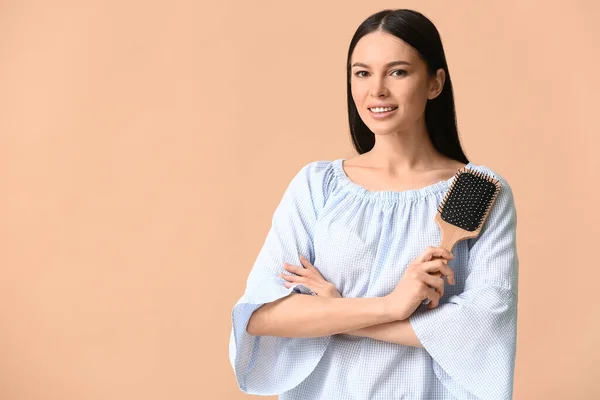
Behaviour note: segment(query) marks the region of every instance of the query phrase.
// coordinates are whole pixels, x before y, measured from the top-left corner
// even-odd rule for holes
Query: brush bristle
[[[458,171],[452,184],[438,210],[443,220],[453,225],[471,232],[477,230],[482,224],[487,213],[495,198],[500,191],[501,185],[499,181],[481,172],[470,169]]]

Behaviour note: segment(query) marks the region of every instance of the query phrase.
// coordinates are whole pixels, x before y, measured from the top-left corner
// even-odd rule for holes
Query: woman
[[[353,143],[359,155],[349,159],[315,161],[304,166],[291,181],[273,215],[272,226],[248,278],[246,291],[233,308],[230,357],[239,387],[246,393],[264,395],[280,394],[280,399],[324,400],[373,399],[449,400],[454,399],[511,399],[516,345],[518,261],[516,247],[516,213],[512,191],[506,180],[487,167],[469,162],[461,149],[456,126],[452,86],[439,34],[433,24],[421,14],[410,10],[384,10],[369,17],[360,26],[352,39],[347,59],[349,120]],[[478,237],[457,243],[451,254],[438,246],[442,235],[433,218],[458,169],[463,167],[476,169],[500,180],[503,186]]]

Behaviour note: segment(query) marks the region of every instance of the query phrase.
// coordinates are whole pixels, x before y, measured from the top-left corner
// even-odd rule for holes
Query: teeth
[[[395,109],[397,107],[387,107],[385,108],[378,107],[374,108],[370,108],[371,111],[376,112],[385,112],[390,111]]]

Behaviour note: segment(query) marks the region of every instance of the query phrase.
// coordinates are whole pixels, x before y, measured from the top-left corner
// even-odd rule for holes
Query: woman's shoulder
[[[312,183],[321,182],[325,182],[333,178],[335,173],[334,170],[334,166],[335,160],[315,160],[306,163],[302,165],[296,174],[297,177],[300,176],[305,180]]]
[[[315,174],[324,173],[327,171],[332,169],[334,160],[319,159],[321,160],[316,160],[305,163],[300,169],[305,169],[309,172]]]
[[[306,199],[310,197],[316,207],[322,207],[327,201],[330,195],[337,188],[337,180],[335,168],[335,164],[336,160],[315,160],[303,164],[296,172],[290,183],[288,190],[290,189],[298,195]]]

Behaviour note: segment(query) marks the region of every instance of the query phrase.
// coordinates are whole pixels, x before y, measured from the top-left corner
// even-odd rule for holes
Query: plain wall
[[[454,86],[459,131],[466,154],[472,162],[489,166],[511,182],[517,207],[520,280],[515,399],[600,399],[598,269],[600,139],[598,55],[600,7],[596,1],[340,1],[74,1],[2,0],[0,6],[0,398],[4,400],[250,399],[238,389],[228,357],[231,309],[244,290],[246,279],[270,226],[272,214],[292,176],[307,162],[353,156],[346,115],[345,58],[352,33],[368,15],[386,8],[414,8],[431,18],[441,33]]]

